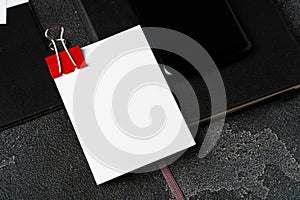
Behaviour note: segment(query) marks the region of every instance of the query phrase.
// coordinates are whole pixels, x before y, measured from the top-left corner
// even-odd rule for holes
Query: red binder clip
[[[61,76],[63,74],[67,74],[75,71],[76,68],[80,69],[86,66],[86,63],[84,59],[83,55],[79,46],[76,46],[70,49],[67,49],[66,42],[67,41],[63,38],[64,32],[64,28],[62,27],[59,29],[61,30],[60,37],[59,39],[55,39],[50,36],[49,35],[49,31],[53,29],[56,29],[58,27],[53,27],[55,28],[48,29],[46,30],[45,35],[51,42],[52,43],[48,46],[52,49],[51,50],[55,51],[55,55],[50,56],[45,59],[47,63],[50,72],[53,78],[57,78]],[[57,47],[56,42],[61,42],[64,49],[64,51],[59,53]]]

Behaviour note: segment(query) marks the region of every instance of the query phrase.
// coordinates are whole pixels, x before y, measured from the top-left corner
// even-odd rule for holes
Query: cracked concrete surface
[[[15,156],[11,156],[13,157],[8,158],[10,159],[4,160],[1,162],[0,163],[0,169],[11,165],[11,164],[15,164]]]
[[[172,165],[171,169],[188,199],[277,199],[300,199],[300,139],[299,135],[300,131],[300,93],[296,93],[292,98],[285,100],[278,98],[273,101],[229,116],[226,120],[226,125],[221,137],[213,151],[204,159],[200,159],[197,155],[200,147],[198,146],[188,151],[182,159]],[[201,143],[203,135],[208,127],[201,127],[197,139],[197,143]]]
[[[190,197],[195,197],[198,193],[203,191],[216,192],[223,190],[230,191],[234,191],[236,197],[243,198],[255,197],[261,199],[267,199],[270,191],[264,180],[265,172],[269,165],[281,171],[284,176],[295,182],[300,183],[300,165],[289,151],[286,146],[271,129],[266,128],[261,131],[256,132],[241,130],[233,125],[227,124],[220,139],[212,152],[206,158],[202,159],[197,157],[193,159],[183,160],[172,166],[172,170],[176,174],[176,178],[186,194]],[[295,192],[300,194],[300,185]]]

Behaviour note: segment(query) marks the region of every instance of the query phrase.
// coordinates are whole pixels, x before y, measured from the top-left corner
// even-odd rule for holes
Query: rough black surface
[[[300,141],[299,133],[300,129],[300,93],[293,98],[284,101],[278,100],[229,116],[221,138],[213,151],[204,159],[198,158],[199,145],[188,151],[184,157],[172,165],[171,168],[185,195],[189,199],[300,199],[300,151],[299,147]],[[0,133],[0,199],[158,199],[170,199],[172,196],[162,176],[159,172],[144,174],[130,174],[100,186],[96,185],[65,110],[60,110],[35,120],[7,130]],[[44,29],[56,25],[59,21],[66,29],[76,27],[76,31],[66,33],[66,38],[77,38],[71,40],[71,45],[85,45],[89,43],[88,37],[82,24],[78,22],[78,14],[71,0],[32,0],[34,6]],[[276,0],[277,5],[284,15],[287,22],[297,38],[300,33],[300,4],[298,0]],[[206,128],[201,126],[197,140],[201,140]],[[111,4],[116,2],[111,0]]]
[[[299,113],[295,108],[300,105],[299,94],[296,99],[284,102],[280,100],[228,117],[226,124],[221,137],[213,151],[204,159],[197,158],[198,146],[192,149],[180,160],[170,167],[174,174],[180,185],[187,197],[192,197],[198,199],[206,199],[208,195],[217,199],[224,191],[228,199],[300,199],[300,171],[299,158],[300,160],[299,146],[300,140],[299,136],[300,126]],[[207,130],[203,127],[200,132],[204,132]]]

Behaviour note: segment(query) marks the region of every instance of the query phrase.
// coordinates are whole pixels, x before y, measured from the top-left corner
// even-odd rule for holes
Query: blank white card
[[[6,24],[7,12],[7,4],[6,0],[0,0],[0,24]]]
[[[138,26],[83,48],[83,53],[86,59],[87,67],[55,79],[59,91],[80,142],[97,184],[101,184],[112,179],[177,153],[194,145],[194,140],[172,94],[140,26]]]

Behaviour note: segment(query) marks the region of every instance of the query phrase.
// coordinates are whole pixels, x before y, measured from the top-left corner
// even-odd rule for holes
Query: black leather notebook
[[[252,43],[252,50],[246,57],[228,65],[219,66],[226,88],[228,100],[228,110],[234,111],[273,95],[294,88],[300,84],[300,51],[298,45],[286,27],[281,17],[274,6],[271,0],[229,0],[232,7],[242,26]],[[13,8],[8,9],[8,24],[0,26],[0,91],[1,95],[0,102],[0,129],[4,129],[64,106],[46,65],[44,58],[50,54],[43,33],[40,29],[28,4],[24,4]],[[90,42],[95,42],[140,24],[128,0],[118,0],[114,4],[100,0],[73,0],[82,19],[77,23],[83,23],[88,33]],[[211,115],[210,110],[210,101],[205,84],[200,76],[188,77],[199,98],[201,110],[201,120],[204,120]],[[180,84],[167,78],[171,88],[180,88]],[[189,124],[200,120],[187,115],[186,120]],[[185,92],[183,87],[180,91]]]
[[[246,56],[234,62],[222,65],[217,64],[223,78],[227,95],[227,111],[232,112],[279,94],[285,92],[298,88],[300,81],[300,49],[298,44],[291,34],[275,6],[271,0],[228,0],[242,27],[244,29],[252,44],[252,49]],[[110,6],[103,1],[95,0],[82,0],[82,3],[93,27],[88,29],[92,35],[97,35],[100,39],[142,23],[135,17],[131,14],[135,13],[129,0],[121,0]],[[201,112],[201,119],[196,118],[185,111],[183,111],[184,116],[188,124],[198,123],[200,121],[205,121],[217,113],[211,113],[210,107],[211,107],[209,94],[205,83],[201,77],[196,71],[194,76],[187,76],[194,89],[199,100]],[[185,94],[186,88],[181,83],[174,80],[169,76],[165,76],[171,89],[181,90],[179,91]],[[176,64],[185,62],[180,58],[175,56],[173,60],[168,63],[162,63],[176,68]],[[201,26],[195,22],[195,30]],[[151,47],[152,39],[148,37],[150,44]],[[186,67],[189,68],[189,64],[185,61]],[[213,10],[207,12],[213,14]]]
[[[47,44],[35,18],[29,4],[27,3],[7,9],[7,25],[0,25],[0,106],[0,129],[2,129],[41,114],[57,107],[61,102],[53,80],[50,75],[44,59],[50,55]]]

